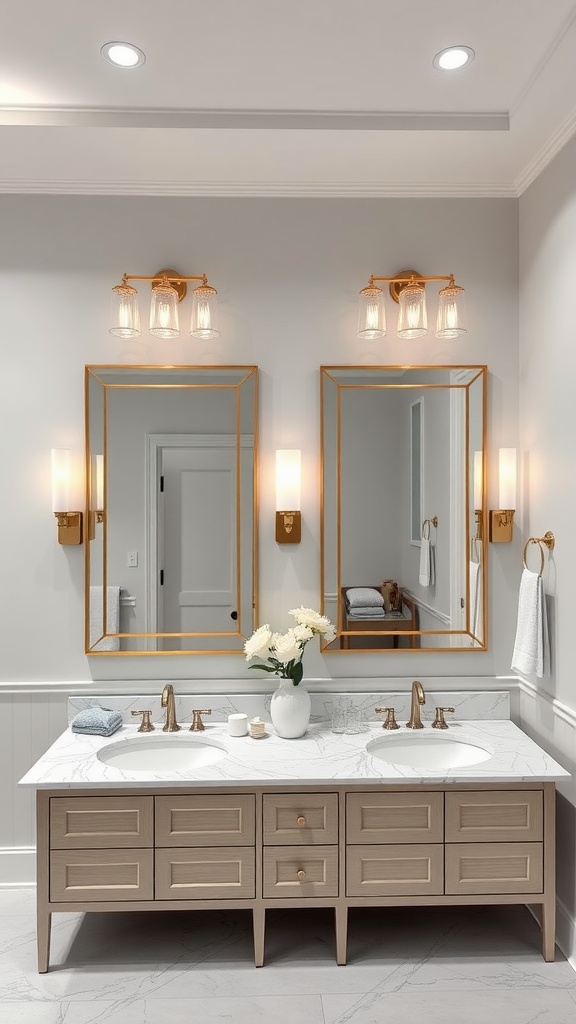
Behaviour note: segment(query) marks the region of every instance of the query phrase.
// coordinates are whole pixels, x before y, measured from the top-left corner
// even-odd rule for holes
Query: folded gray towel
[[[382,593],[374,588],[366,587],[359,587],[357,588],[349,588],[346,592],[346,599],[349,607],[352,609],[367,607],[371,609],[375,607],[382,607],[384,603],[384,599]]]
[[[365,619],[385,618],[386,614],[383,608],[379,607],[367,608],[369,607],[353,608],[348,608],[348,618]]]
[[[72,721],[70,727],[73,732],[77,733],[94,735],[109,736],[116,732],[122,725],[122,715],[120,711],[106,709],[98,706],[94,706],[79,712]]]

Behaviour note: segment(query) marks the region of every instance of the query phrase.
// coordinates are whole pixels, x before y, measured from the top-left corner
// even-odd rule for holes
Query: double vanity
[[[162,722],[149,734],[128,723],[110,738],[65,731],[20,782],[37,789],[38,970],[48,971],[52,913],[249,908],[253,913],[255,966],[264,964],[266,909],[300,906],[334,908],[336,962],[346,963],[348,909],[368,907],[523,903],[537,906],[541,922],[543,958],[553,961],[555,940],[555,782],[569,774],[508,719],[450,722],[449,729],[409,729],[384,730],[380,721],[370,721],[363,732],[347,735],[332,734],[328,722],[314,722],[301,740],[283,740],[268,726],[265,738],[229,737],[225,722],[209,722],[203,731],[162,732]]]

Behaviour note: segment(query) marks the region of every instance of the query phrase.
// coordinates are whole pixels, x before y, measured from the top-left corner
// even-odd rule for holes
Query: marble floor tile
[[[481,993],[474,993],[474,999],[466,998],[464,992],[459,999],[440,991],[426,992],[368,993],[354,1002],[349,996],[323,996],[325,1024],[411,1024],[417,1021],[424,1021],[428,1024],[517,1024],[573,1024],[576,1017],[576,1002],[569,991],[551,991],[515,989],[507,991],[487,990]]]
[[[120,1000],[114,1004],[102,1001],[90,1002],[77,1002],[70,1005],[62,1024],[183,1024],[213,1022],[226,1024],[325,1024],[321,996],[297,996],[281,1001],[266,997],[255,997],[249,998],[230,995],[226,997],[199,998],[192,995],[185,999],[168,997],[130,1000]]]

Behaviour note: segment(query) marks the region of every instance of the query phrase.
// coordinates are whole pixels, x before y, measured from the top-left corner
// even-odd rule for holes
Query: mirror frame
[[[236,475],[238,480],[243,436],[240,432],[241,388],[248,383],[252,382],[253,394],[249,398],[253,431],[252,483],[249,492],[251,499],[251,608],[249,637],[258,620],[258,602],[259,448],[259,382],[257,365],[211,365],[99,364],[85,366],[85,470],[86,474],[85,611],[84,652],[91,657],[113,656],[118,657],[237,654],[244,656],[243,644],[247,637],[240,631],[241,617],[236,632],[178,633],[106,632],[106,610],[102,601],[103,632],[97,643],[114,641],[148,639],[151,647],[143,650],[97,649],[90,645],[90,601],[92,545],[96,531],[102,529],[102,591],[106,592],[108,577],[106,507],[98,520],[95,515],[93,456],[103,449],[105,478],[108,440],[107,431],[107,396],[109,388],[117,391],[123,387],[177,390],[208,388],[220,388],[235,391],[236,453],[235,457]],[[170,637],[195,637],[222,637],[225,642],[222,648],[203,649],[192,647],[161,650],[153,645],[160,639]],[[236,548],[242,532],[241,488],[236,486]],[[96,410],[90,393],[96,384],[100,386],[101,410]],[[238,378],[215,383],[213,378],[223,371]],[[236,580],[237,607],[241,609],[240,592],[242,584],[239,570]],[[149,374],[150,383],[135,383],[128,378]],[[187,382],[173,379],[180,372],[189,376]],[[92,448],[99,427],[102,434],[97,440],[102,447]],[[228,638],[237,638],[238,646],[231,648]],[[240,554],[238,548],[235,554],[237,566],[241,569]],[[201,377],[211,378],[202,384]]]
[[[320,424],[321,446],[320,487],[320,568],[322,613],[336,618],[336,639],[329,645],[322,645],[322,651],[326,653],[457,653],[488,650],[487,553],[487,518],[486,495],[487,463],[487,389],[488,367],[482,364],[382,365],[351,365],[324,365],[320,367]],[[341,401],[344,388],[363,386],[373,389],[444,387],[448,390],[459,389],[465,393],[462,446],[465,486],[463,504],[465,521],[462,525],[462,568],[465,578],[466,629],[412,629],[386,630],[386,637],[410,637],[407,647],[357,646],[350,644],[349,638],[382,637],[382,629],[350,630],[343,628],[342,536],[341,507],[342,482],[341,471],[342,431]],[[471,448],[470,387],[479,380],[481,384],[481,436],[482,454],[481,509],[475,510],[474,452]],[[472,541],[480,552],[481,570],[478,575],[482,595],[478,605],[482,615],[482,635],[476,636],[470,628],[470,571],[465,569],[471,560]],[[468,379],[451,383],[401,383],[400,376],[409,371],[420,371],[424,374],[436,371],[462,373]],[[327,484],[328,458],[327,385],[335,387],[336,422],[331,426],[335,438],[332,459],[332,477]],[[336,572],[329,575],[327,564],[328,532],[332,549],[336,551]],[[425,636],[438,637],[440,644],[432,646],[422,646]],[[336,594],[327,594],[326,586],[327,578],[333,583],[335,574]],[[333,520],[328,531],[327,517],[329,505],[335,505]],[[399,377],[397,385],[391,380],[378,384],[376,376],[382,377]],[[359,581],[354,585],[381,586],[377,579],[365,582]],[[458,647],[455,642],[459,636],[466,642]],[[353,384],[353,377],[358,377],[358,385]],[[368,380],[371,374],[375,377],[373,383]],[[333,603],[328,607],[328,597]],[[336,616],[333,608],[336,601]]]

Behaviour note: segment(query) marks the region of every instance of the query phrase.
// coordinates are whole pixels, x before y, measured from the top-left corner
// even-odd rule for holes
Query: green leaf
[[[293,665],[292,674],[292,678],[294,685],[299,685],[303,677],[303,665],[301,661],[300,661]]]

